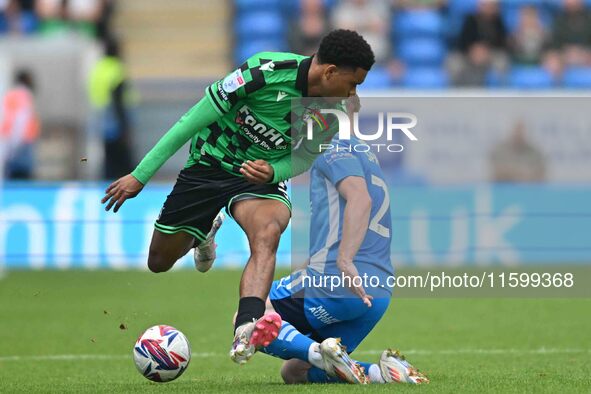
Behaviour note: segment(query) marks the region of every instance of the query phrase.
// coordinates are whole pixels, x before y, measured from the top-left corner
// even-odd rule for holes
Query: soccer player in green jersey
[[[135,197],[160,167],[190,139],[191,147],[189,158],[164,206],[156,222],[149,251],[148,266],[153,273],[167,271],[192,248],[196,247],[196,256],[212,258],[215,245],[207,238],[217,214],[223,207],[234,218],[247,235],[251,253],[240,281],[240,297],[235,326],[235,337],[230,354],[234,361],[243,363],[253,355],[256,347],[266,345],[276,337],[281,324],[279,315],[265,316],[265,302],[272,282],[279,239],[290,219],[291,207],[284,181],[308,170],[319,152],[308,144],[292,142],[291,127],[291,100],[304,97],[350,97],[356,95],[356,87],[363,82],[374,61],[373,52],[365,40],[356,32],[336,29],[324,37],[316,54],[310,57],[287,53],[262,52],[251,57],[240,67],[207,88],[205,96],[178,121],[143,159],[133,172],[111,183],[101,203],[107,203],[106,209],[116,212],[127,199]],[[323,141],[332,136],[323,135]]]

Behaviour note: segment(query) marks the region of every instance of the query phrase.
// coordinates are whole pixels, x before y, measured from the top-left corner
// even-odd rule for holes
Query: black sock
[[[235,329],[245,323],[258,319],[264,315],[266,307],[265,305],[265,301],[257,297],[244,297],[239,300],[239,305],[234,328]]]

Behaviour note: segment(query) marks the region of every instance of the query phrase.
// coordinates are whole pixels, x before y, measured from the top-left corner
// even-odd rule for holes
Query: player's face
[[[363,83],[367,75],[368,71],[361,68],[357,68],[353,70],[349,68],[338,67],[330,64],[325,70],[323,76],[323,84],[322,88],[323,92],[322,96],[327,97],[345,97],[343,98],[354,96],[356,93],[357,86]]]

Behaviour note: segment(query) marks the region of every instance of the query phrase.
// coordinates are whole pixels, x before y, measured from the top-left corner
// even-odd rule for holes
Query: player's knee
[[[285,384],[300,384],[307,383],[307,373],[309,366],[305,367],[299,363],[293,362],[297,360],[289,360],[284,362],[281,369],[281,376]]]
[[[252,252],[259,254],[274,254],[277,249],[282,232],[282,230],[279,224],[273,221],[264,226],[253,234],[252,241]]]
[[[160,273],[168,271],[172,267],[173,263],[171,265],[170,259],[168,259],[161,253],[155,250],[150,249],[149,253],[148,262],[148,267],[151,272],[156,273]]]

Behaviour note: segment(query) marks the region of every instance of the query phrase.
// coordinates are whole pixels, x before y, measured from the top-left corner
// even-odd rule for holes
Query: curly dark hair
[[[354,31],[342,29],[332,31],[322,39],[317,55],[320,64],[333,64],[339,67],[361,68],[365,70],[369,71],[375,62],[375,58],[372,50],[370,46],[361,35]]]

